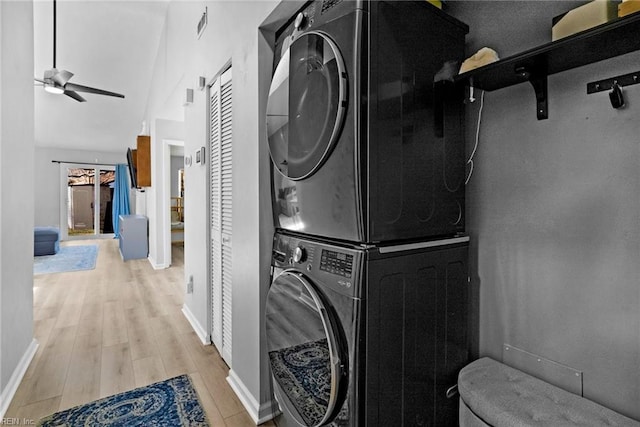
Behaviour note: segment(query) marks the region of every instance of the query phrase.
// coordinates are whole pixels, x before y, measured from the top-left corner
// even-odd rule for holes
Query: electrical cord
[[[484,104],[484,97],[485,91],[483,90],[480,97],[480,105],[478,113],[477,126],[476,130],[474,147],[470,156],[466,163],[470,165],[469,173],[465,181],[465,185],[467,185],[472,175],[474,168],[474,164],[473,159],[476,153],[479,143],[479,137],[483,106]]]

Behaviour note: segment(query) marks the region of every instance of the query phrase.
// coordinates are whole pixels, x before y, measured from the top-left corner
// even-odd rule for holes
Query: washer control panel
[[[360,298],[362,290],[361,278],[363,274],[364,251],[351,247],[342,246],[325,242],[283,234],[276,232],[274,238],[272,265],[275,269],[281,270],[286,269],[293,269],[304,274],[314,283],[331,289],[345,296],[353,298]]]
[[[321,255],[319,270],[338,275],[351,279],[353,266],[353,255],[331,250],[323,249]]]

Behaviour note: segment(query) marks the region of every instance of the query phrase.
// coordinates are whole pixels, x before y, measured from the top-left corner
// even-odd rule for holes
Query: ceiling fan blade
[[[65,89],[74,91],[91,93],[96,94],[124,98],[125,96],[121,94],[100,89],[85,86],[77,84],[72,83],[68,83],[65,85]]]
[[[64,94],[74,99],[79,102],[86,102],[86,99],[85,99],[77,93],[71,90],[66,90],[65,88]]]
[[[34,78],[34,81],[37,82],[44,84],[46,83],[45,81],[37,78]]]
[[[52,80],[57,84],[61,86],[64,86],[74,74],[66,70],[55,70],[58,71],[54,73],[51,77]]]

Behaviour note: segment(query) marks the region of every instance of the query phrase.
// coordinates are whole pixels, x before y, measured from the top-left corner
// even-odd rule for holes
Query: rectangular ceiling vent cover
[[[200,19],[197,26],[197,38],[199,39],[203,33],[207,25],[208,19],[208,10],[205,6],[205,10]]]

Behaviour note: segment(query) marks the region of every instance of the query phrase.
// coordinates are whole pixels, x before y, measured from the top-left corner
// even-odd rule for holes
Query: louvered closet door
[[[230,68],[222,74],[213,84],[210,89],[210,206],[211,246],[210,250],[211,286],[212,340],[227,364],[231,366],[232,324],[232,163],[232,77]]]

